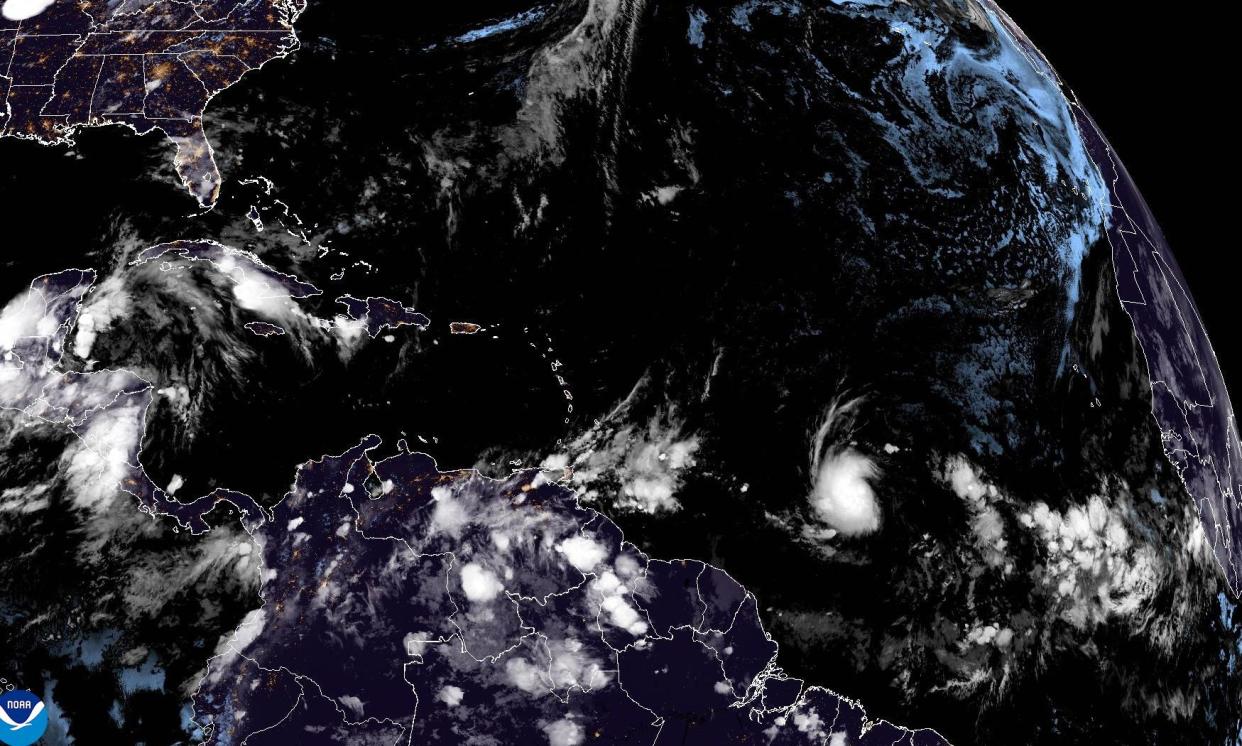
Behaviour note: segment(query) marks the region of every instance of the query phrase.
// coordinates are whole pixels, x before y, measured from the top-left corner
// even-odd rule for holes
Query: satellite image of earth
[[[0,735],[0,744],[694,745],[1242,744],[1242,445],[1224,377],[1185,279],[1143,197],[1096,123],[1037,48],[994,0],[474,0],[385,11],[339,0],[2,0],[0,21],[0,191],[7,226],[0,247]]]

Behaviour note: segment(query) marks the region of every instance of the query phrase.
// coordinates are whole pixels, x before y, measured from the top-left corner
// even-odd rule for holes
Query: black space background
[[[1231,230],[1238,216],[1236,174],[1238,124],[1232,110],[1236,102],[1236,46],[1224,34],[1225,28],[1190,4],[1140,3],[1111,0],[999,0],[1000,4],[1042,50],[1112,142],[1151,207],[1185,273],[1218,356],[1232,397],[1242,396],[1242,334],[1238,334],[1238,246]]]

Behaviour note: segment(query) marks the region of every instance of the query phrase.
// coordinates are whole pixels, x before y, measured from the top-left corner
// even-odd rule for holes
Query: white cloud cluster
[[[848,536],[862,535],[874,532],[880,527],[881,511],[870,482],[878,475],[878,469],[869,458],[853,450],[848,449],[824,458],[820,463],[809,499],[816,516],[839,533]]]
[[[366,319],[352,319],[343,315],[336,315],[329,324],[323,326],[331,330],[339,344],[343,355],[350,354],[370,337],[366,333]]]
[[[819,420],[809,444],[811,487],[808,499],[814,518],[832,528],[822,534],[828,538],[836,535],[857,536],[872,533],[880,529],[882,512],[871,483],[879,476],[879,469],[871,458],[857,449],[851,438],[857,413],[863,403],[862,399],[842,394],[832,400]],[[820,532],[804,529],[804,535],[810,537]]]
[[[792,725],[812,743],[822,743],[828,735],[825,722],[814,707],[803,707],[795,711],[791,716],[783,715],[777,717],[773,720],[775,728],[770,731],[770,737],[776,737],[777,729],[786,727],[792,719]],[[849,746],[846,738],[848,734],[843,731],[839,731],[832,734],[828,742],[829,746]]]
[[[341,359],[349,359],[361,344],[370,339],[365,330],[365,322],[342,315],[324,318],[309,313],[302,308],[300,300],[321,294],[317,288],[269,266],[256,254],[208,241],[189,244],[168,244],[146,250],[130,272],[141,272],[145,278],[158,282],[180,283],[196,313],[211,316],[210,320],[196,319],[204,336],[217,333],[220,327],[219,302],[212,296],[204,296],[202,287],[194,283],[191,275],[175,271],[179,259],[210,268],[213,282],[229,294],[234,305],[280,327],[299,344],[327,343],[334,346]],[[83,349],[92,341],[88,330],[82,340]],[[165,260],[157,266],[153,262],[157,259]]]
[[[62,456],[61,469],[77,507],[96,512],[104,511],[119,493],[119,484],[137,464],[144,424],[146,399],[141,397],[129,397],[128,401],[120,402],[93,415],[79,437],[79,441],[71,445]]]
[[[605,615],[603,619],[613,626],[625,630],[635,637],[641,637],[647,633],[649,626],[645,618],[625,599],[631,590],[616,573],[610,570],[602,573],[591,582],[590,589],[593,598]]]
[[[561,689],[578,689],[585,692],[600,688],[609,682],[610,676],[595,659],[591,657],[581,641],[574,639],[549,641],[546,643],[551,661],[548,673],[554,688]]]
[[[1004,649],[1010,645],[1013,639],[1014,631],[1010,628],[993,624],[979,624],[971,628],[965,636],[963,646],[970,645],[993,645],[998,648]]]
[[[73,344],[73,353],[83,360],[90,360],[94,344],[99,334],[108,329],[115,321],[128,315],[132,310],[133,302],[120,277],[115,275],[107,278],[96,286],[83,305],[78,318]]]
[[[336,699],[350,711],[355,719],[361,718],[364,713],[364,705],[360,698],[354,695],[341,695]]]
[[[460,536],[462,529],[468,525],[470,518],[468,510],[452,491],[444,487],[434,487],[431,491],[431,496],[434,502],[432,517],[432,532],[442,532],[455,538]]]
[[[972,532],[986,562],[992,566],[1003,566],[1008,573],[1013,570],[1013,564],[1007,557],[1008,542],[1005,536],[1005,525],[1001,514],[996,507],[998,503],[1008,503],[1008,499],[993,485],[983,481],[976,469],[965,457],[955,456],[946,461],[941,475],[952,491],[968,505],[972,516]]]
[[[1103,621],[1110,616],[1132,614],[1149,602],[1156,589],[1159,573],[1159,558],[1149,545],[1132,543],[1122,509],[1111,509],[1101,496],[1092,496],[1086,505],[1071,506],[1062,512],[1053,509],[1043,502],[1038,502],[1018,516],[1020,523],[1036,531],[1043,544],[1046,558],[1043,582],[1067,602],[1061,617],[1078,628]]]
[[[9,353],[0,357],[0,409],[15,411],[24,411],[35,405],[48,379]]]
[[[306,324],[308,317],[294,301],[289,290],[267,274],[270,270],[256,256],[223,248],[219,256],[214,262],[219,271],[233,281],[232,294],[240,307],[254,312],[266,319],[278,322],[284,327]]]
[[[611,499],[616,508],[654,514],[679,510],[681,506],[676,497],[686,471],[695,464],[695,455],[701,446],[697,435],[683,435],[680,424],[668,421],[667,417],[655,416],[645,427],[624,426],[610,433],[600,428],[588,432],[574,442],[567,453],[555,454],[545,459],[542,467],[554,472],[572,467],[571,483],[582,498],[589,501],[604,497]],[[609,488],[616,481],[620,494]]]
[[[592,573],[599,563],[606,559],[608,555],[607,549],[600,543],[584,536],[574,536],[563,541],[555,547],[575,568],[584,573]]]
[[[0,313],[0,352],[12,350],[19,340],[25,337],[39,336],[48,337],[55,332],[57,325],[54,319],[48,314],[42,295],[31,290],[20,294],[8,303]]]
[[[85,557],[96,555],[117,535],[132,536],[150,527],[137,511],[113,511],[123,480],[141,475],[138,459],[149,396],[148,383],[123,369],[71,374],[58,370],[63,342],[94,276],[86,272],[72,271],[36,279],[30,290],[19,295],[0,312],[0,346],[8,347],[0,356],[0,409],[9,409],[35,421],[61,426],[48,431],[54,438],[64,438],[58,476],[73,507],[86,513],[80,554]],[[32,510],[47,502],[46,497],[26,502]]]
[[[429,645],[438,643],[442,641],[438,635],[429,631],[423,631],[419,632],[411,632],[406,634],[403,639],[403,647],[407,655],[414,657],[421,658],[426,652]]]
[[[563,718],[546,725],[543,729],[548,736],[549,746],[578,746],[584,742],[585,736],[583,726],[567,718]]]
[[[464,693],[461,688],[453,685],[446,685],[440,689],[437,695],[437,699],[450,707],[454,707],[458,705],[463,701]]]
[[[1042,561],[1035,572],[1054,601],[1058,616],[1080,629],[1115,616],[1129,616],[1141,610],[1154,594],[1161,572],[1161,559],[1149,544],[1134,540],[1128,527],[1134,512],[1124,491],[1110,502],[1097,493],[1082,504],[1069,505],[1058,511],[1042,500],[1019,508],[1011,497],[983,478],[976,467],[963,456],[946,458],[939,475],[944,482],[968,507],[974,539],[988,564],[1010,574],[1015,566],[1007,551],[1012,540],[1033,542]],[[1009,647],[1015,632],[1001,623],[977,622],[966,631],[962,645],[992,645],[1002,649]]]
[[[475,562],[471,562],[463,566],[460,573],[461,586],[464,594],[471,601],[477,603],[484,603],[492,601],[504,591],[504,586],[492,571]]]
[[[222,637],[216,647],[215,655],[220,661],[213,661],[212,672],[209,676],[212,683],[216,682],[223,673],[233,670],[233,664],[238,656],[260,636],[266,624],[266,612],[261,608],[249,611],[233,633]]]
[[[45,484],[36,484],[7,488],[0,492],[0,513],[19,513],[24,514],[37,512],[46,509],[50,504],[47,494],[50,488]]]
[[[529,694],[538,695],[549,693],[550,689],[542,679],[538,668],[531,664],[529,660],[521,656],[516,656],[508,659],[505,664],[505,674],[508,681],[511,685]]]
[[[572,637],[564,639],[543,639],[539,645],[540,649],[537,659],[547,662],[538,665],[522,655],[511,656],[504,664],[504,676],[508,684],[529,694],[540,696],[556,690],[567,690],[574,689],[584,692],[589,692],[605,686],[611,681],[612,676],[590,652],[588,646],[578,639]]]
[[[39,15],[52,5],[55,0],[6,0],[0,10],[0,14],[6,19],[12,21],[23,21]]]

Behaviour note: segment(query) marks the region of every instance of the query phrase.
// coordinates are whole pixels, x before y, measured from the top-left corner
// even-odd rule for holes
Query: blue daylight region
[[[459,43],[467,44],[500,34],[519,29],[537,23],[547,15],[547,8],[538,7],[497,22],[477,28],[457,36],[454,40]]]

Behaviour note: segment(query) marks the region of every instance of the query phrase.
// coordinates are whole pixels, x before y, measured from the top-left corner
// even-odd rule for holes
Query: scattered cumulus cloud
[[[437,699],[441,702],[451,707],[455,707],[462,702],[464,695],[463,690],[459,687],[451,685],[446,685],[440,689],[437,695]]]
[[[546,725],[543,730],[547,734],[550,746],[577,746],[583,743],[585,736],[582,726],[566,717]]]
[[[529,694],[540,695],[550,691],[541,678],[539,670],[524,657],[517,656],[508,659],[505,663],[505,674],[508,681],[511,685]]]
[[[341,704],[348,709],[355,718],[362,718],[364,711],[364,706],[362,702],[357,696],[351,695],[343,695],[337,698]]]
[[[1005,520],[998,508],[1010,502],[995,486],[984,481],[973,464],[963,456],[955,456],[947,459],[940,476],[953,492],[966,503],[971,515],[971,526],[976,545],[980,548],[987,563],[992,566],[1003,566],[1007,572],[1012,571],[1013,563],[1007,557],[1008,541],[1005,535]]]
[[[549,641],[547,645],[551,660],[549,674],[552,685],[558,689],[579,689],[585,693],[601,687],[608,683],[610,677],[603,669],[600,663],[589,655],[585,645],[578,639]]]
[[[584,500],[609,499],[617,509],[654,514],[677,511],[681,506],[676,496],[686,473],[695,465],[695,455],[701,447],[698,435],[683,433],[681,424],[671,418],[657,415],[649,420],[646,427],[627,425],[609,432],[604,425],[587,432],[573,443],[567,453],[555,454],[545,459],[541,467],[553,471],[573,470],[569,482]]]
[[[1151,546],[1134,542],[1128,529],[1123,507],[1111,506],[1099,495],[1090,498],[1085,505],[1073,505],[1059,512],[1040,500],[1017,516],[1020,523],[1036,532],[1043,545],[1045,557],[1043,583],[1064,601],[1061,617],[1078,628],[1103,621],[1112,615],[1132,615],[1149,603],[1158,586],[1160,559]]]

